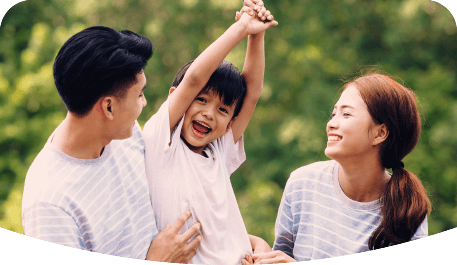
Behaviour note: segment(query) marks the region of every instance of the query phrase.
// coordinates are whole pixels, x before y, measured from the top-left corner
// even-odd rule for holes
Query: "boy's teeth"
[[[197,131],[201,133],[206,134],[210,132],[211,130],[212,129],[208,127],[208,126],[197,121],[194,121],[193,124],[193,128]]]
[[[210,127],[198,121],[196,121],[197,123],[209,129],[212,129]]]

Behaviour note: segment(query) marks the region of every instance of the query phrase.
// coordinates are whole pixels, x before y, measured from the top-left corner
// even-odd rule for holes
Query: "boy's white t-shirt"
[[[181,119],[173,133],[170,134],[168,99],[145,125],[143,132],[145,143],[145,154],[146,174],[148,179],[150,195],[159,231],[165,228],[167,224],[173,225],[176,221],[185,211],[190,210],[192,215],[180,231],[180,235],[188,230],[197,220],[201,223],[201,232],[203,239],[196,254],[190,263],[197,264],[239,264],[246,253],[253,254],[248,236],[230,181],[230,175],[246,160],[242,138],[235,144],[231,130],[220,138],[210,143],[204,151],[208,157],[197,154],[190,150],[180,136],[184,118]]]

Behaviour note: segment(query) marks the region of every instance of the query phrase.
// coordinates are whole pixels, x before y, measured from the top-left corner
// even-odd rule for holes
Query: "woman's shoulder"
[[[299,168],[293,171],[290,176],[288,180],[286,185],[293,189],[305,185],[307,186],[309,182],[319,182],[323,184],[331,185],[332,181],[332,176],[334,168],[336,164],[336,161],[330,160],[328,161],[321,161],[309,164],[305,166]]]
[[[327,160],[329,161],[321,161],[312,163],[301,167],[293,171],[290,178],[300,178],[300,176],[316,176],[324,174],[326,175],[330,174],[330,177],[336,164],[336,161],[332,160]]]

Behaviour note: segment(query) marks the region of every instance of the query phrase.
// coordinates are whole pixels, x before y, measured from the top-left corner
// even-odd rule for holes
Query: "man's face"
[[[191,150],[202,155],[203,155],[203,150],[206,146],[208,144],[225,134],[230,128],[236,104],[236,102],[230,106],[225,105],[221,99],[210,90],[208,93],[201,93],[196,97],[186,112],[181,132],[181,136]]]
[[[132,136],[132,129],[137,119],[141,113],[143,108],[147,103],[143,93],[146,87],[146,78],[143,71],[142,71],[136,75],[136,83],[131,86],[123,99],[118,99],[118,106],[117,110],[115,114],[115,124],[116,130],[114,139],[124,139],[128,138]]]

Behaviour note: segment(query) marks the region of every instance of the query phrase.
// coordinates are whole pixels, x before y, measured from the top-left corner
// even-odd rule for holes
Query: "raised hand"
[[[257,18],[257,12],[256,12],[251,8],[247,6],[242,6],[244,7],[240,10],[241,11],[236,13],[236,18],[237,22],[242,23],[244,26],[248,35],[252,34],[256,34],[264,31],[270,27],[278,25],[278,22],[274,20],[268,21],[261,21],[261,20]],[[273,20],[273,18],[269,12],[268,14],[266,10],[265,12],[261,13],[262,15],[269,14],[269,17],[270,15]]]
[[[272,21],[273,19],[273,17],[269,11],[265,9],[264,4],[262,0],[245,0],[244,2],[244,6],[250,7],[252,9],[257,12],[257,17],[261,20],[263,21],[268,20]]]
[[[186,212],[178,218],[178,220],[171,226],[168,224],[165,229],[159,232],[156,238],[152,241],[146,257],[147,260],[156,261],[175,263],[188,263],[195,255],[197,251],[197,247],[200,243],[202,239],[201,235],[196,236],[191,242],[186,242],[200,230],[200,223],[196,223],[182,235],[179,235],[178,232],[185,223],[187,219],[191,216],[191,212]]]

